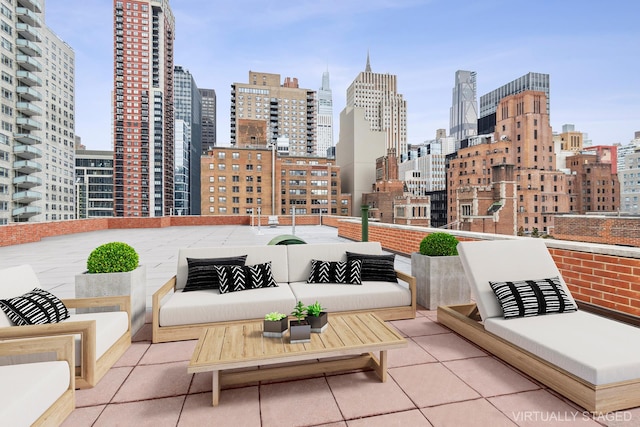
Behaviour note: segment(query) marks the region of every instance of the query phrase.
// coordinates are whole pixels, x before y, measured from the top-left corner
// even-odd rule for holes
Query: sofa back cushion
[[[271,261],[271,266],[273,277],[277,283],[284,283],[288,282],[287,255],[287,250],[286,246],[280,245],[273,245],[257,246],[231,246],[188,248],[179,249],[176,279],[176,289],[181,291],[185,286],[188,274],[188,267],[187,258],[217,258],[247,255],[246,265],[251,265],[265,263]]]
[[[496,296],[489,283],[491,281],[495,282],[529,280],[536,280],[545,278],[558,277],[562,287],[571,303],[576,304],[543,240],[531,238],[510,240],[476,241],[460,242],[457,247],[463,267],[479,310],[482,319],[503,316],[503,312]]]
[[[287,251],[289,270],[289,282],[307,282],[311,269],[311,260],[314,259],[321,261],[347,261],[346,251],[375,255],[382,254],[382,249],[379,242],[346,242],[342,243],[305,244],[299,245],[287,245],[288,251]]]
[[[21,265],[0,270],[0,299],[7,299],[19,296],[31,291],[35,288],[40,287],[39,281],[35,272],[30,265]],[[0,327],[13,326],[13,324],[2,310],[0,310]]]

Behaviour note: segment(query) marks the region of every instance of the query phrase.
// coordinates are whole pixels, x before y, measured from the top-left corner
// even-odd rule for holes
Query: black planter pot
[[[278,321],[273,321],[263,320],[263,336],[268,337],[282,337],[288,328],[288,318],[286,317]]]
[[[299,321],[297,320],[291,320],[289,325],[290,337],[290,343],[301,343],[310,342],[311,327],[306,320]]]
[[[307,316],[306,319],[309,323],[311,328],[311,333],[319,333],[323,332],[326,328],[328,324],[328,312],[321,312],[319,316]]]

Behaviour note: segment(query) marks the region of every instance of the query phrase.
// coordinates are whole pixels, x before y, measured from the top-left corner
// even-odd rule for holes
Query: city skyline
[[[218,144],[226,146],[229,140],[230,86],[251,70],[298,78],[301,87],[318,90],[324,71],[330,71],[334,105],[334,142],[338,142],[339,116],[346,104],[346,88],[365,67],[368,50],[373,72],[398,75],[398,92],[404,94],[408,107],[408,142],[413,144],[434,138],[437,128],[448,129],[454,77],[457,70],[476,71],[479,97],[530,71],[551,74],[551,126],[559,133],[563,124],[572,123],[578,131],[587,132],[594,145],[627,144],[640,127],[640,83],[632,77],[640,59],[640,30],[633,21],[640,9],[637,4],[620,0],[607,3],[570,1],[566,2],[540,1],[533,7],[514,7],[512,2],[496,0],[479,4],[464,2],[452,6],[434,1],[385,1],[317,2],[301,1],[294,4],[269,4],[246,1],[218,4],[201,0],[171,1],[176,20],[175,64],[191,71],[198,87],[215,89],[218,97]],[[111,124],[111,95],[113,76],[113,3],[96,0],[47,0],[46,5],[46,23],[76,51],[76,132],[88,149],[112,149]]]

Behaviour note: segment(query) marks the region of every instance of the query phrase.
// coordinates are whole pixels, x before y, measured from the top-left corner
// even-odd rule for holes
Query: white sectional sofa
[[[374,311],[384,320],[415,318],[416,303],[415,296],[415,280],[412,276],[396,271],[398,282],[363,281],[361,285],[331,284],[306,284],[311,268],[311,259],[326,261],[346,261],[346,251],[381,256],[383,252],[379,242],[346,242],[342,243],[232,247],[184,248],[179,250],[176,275],[153,295],[153,343],[198,338],[203,328],[216,323],[263,318],[265,314],[276,310],[289,315],[299,299],[306,305],[319,301],[329,312]],[[222,294],[217,290],[201,290],[190,292],[183,292],[188,276],[187,258],[220,258],[247,255],[246,265],[250,265],[271,262],[273,276],[278,286],[260,289],[253,289]]]
[[[442,307],[438,308],[438,321],[445,325],[590,411],[599,413],[640,406],[640,328],[606,318],[581,310],[575,310],[576,304],[543,240],[529,239],[463,242],[457,246],[476,304]],[[492,289],[490,282],[496,287],[505,286],[513,289],[501,305],[496,293]],[[557,285],[543,298],[544,279],[558,277]],[[516,284],[530,281],[540,293],[535,298]],[[563,312],[548,313],[557,309],[552,301],[564,292],[566,297]]]
[[[73,336],[63,336],[0,341],[0,356],[22,356],[49,353],[56,354],[52,360],[34,363],[22,363],[0,366],[0,377],[3,385],[0,389],[0,419],[3,426],[56,426],[61,424],[75,408]]]
[[[18,338],[73,334],[76,338],[75,342],[76,388],[92,388],[128,348],[131,342],[130,311],[129,297],[110,297],[67,299],[61,300],[72,313],[69,318],[58,323],[54,323],[16,326],[4,312],[0,309],[0,340]],[[5,300],[25,294],[40,286],[37,276],[28,264],[0,270],[0,299]],[[114,307],[114,311],[97,313],[75,314],[72,309],[87,307]],[[0,365],[16,361],[0,358]]]

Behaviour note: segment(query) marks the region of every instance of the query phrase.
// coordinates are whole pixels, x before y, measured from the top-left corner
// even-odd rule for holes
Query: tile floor
[[[470,343],[436,322],[435,312],[420,310],[416,319],[390,322],[410,342],[407,348],[389,351],[389,379],[382,384],[372,372],[352,372],[285,381],[251,385],[222,390],[219,407],[211,407],[211,373],[187,374],[187,366],[196,340],[171,343],[152,344],[149,323],[137,334],[131,347],[95,388],[77,391],[77,408],[62,426],[250,426],[274,427],[293,426],[437,426],[600,426],[640,426],[640,408],[618,412],[594,419],[578,407]]]

